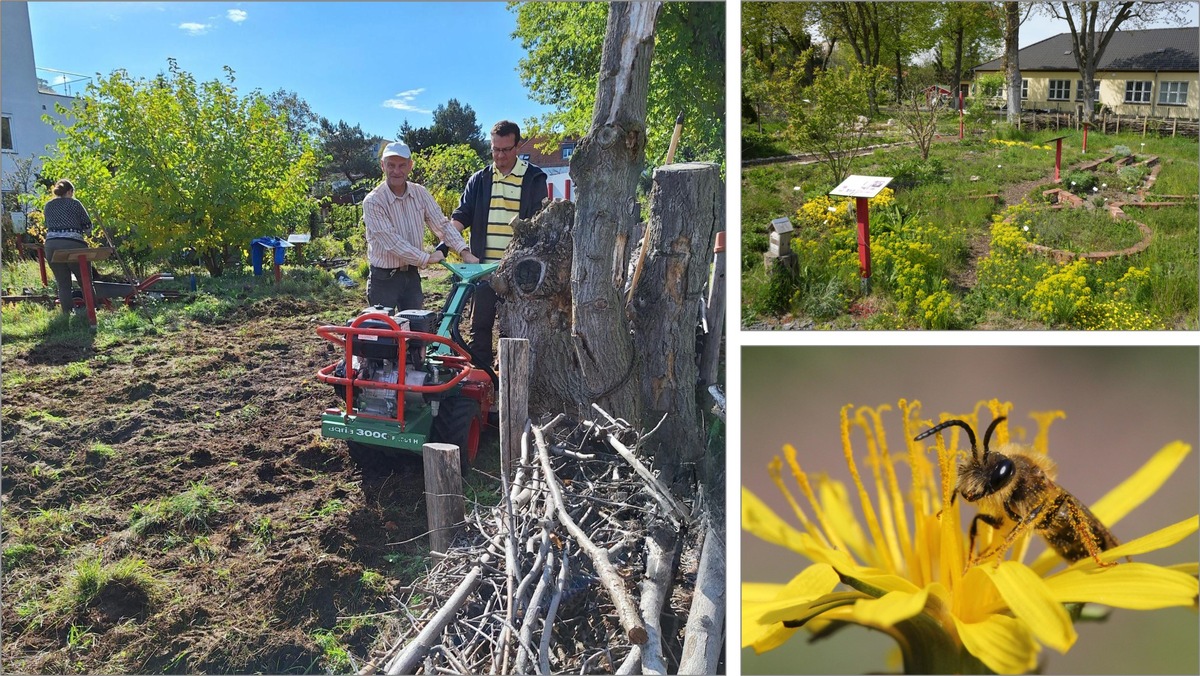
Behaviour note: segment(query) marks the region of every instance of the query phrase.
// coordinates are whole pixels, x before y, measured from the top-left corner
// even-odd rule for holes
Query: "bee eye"
[[[998,490],[1007,484],[1012,478],[1015,468],[1013,461],[1008,458],[1004,458],[996,464],[988,480],[988,493],[993,492]]]

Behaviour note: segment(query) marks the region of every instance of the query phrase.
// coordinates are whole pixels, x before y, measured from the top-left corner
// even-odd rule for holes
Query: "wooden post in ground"
[[[461,457],[459,447],[453,444],[427,443],[422,446],[425,481],[425,493],[430,534],[430,551],[447,552],[455,534],[465,521],[465,502],[462,488]]]
[[[501,338],[499,342],[499,354],[501,379],[499,389],[499,410],[501,471],[507,479],[512,479],[512,461],[520,455],[521,438],[528,417],[530,360],[530,343],[527,339]]]

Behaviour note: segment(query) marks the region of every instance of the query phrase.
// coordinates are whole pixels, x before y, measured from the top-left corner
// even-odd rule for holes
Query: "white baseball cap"
[[[393,142],[387,144],[384,148],[381,159],[391,156],[398,156],[406,159],[411,157],[411,152],[408,146],[402,142]]]

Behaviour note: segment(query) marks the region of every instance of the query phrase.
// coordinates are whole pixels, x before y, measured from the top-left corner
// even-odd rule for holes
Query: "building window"
[[[1188,97],[1188,87],[1189,83],[1185,81],[1173,81],[1171,82],[1162,82],[1160,86],[1159,99],[1159,104],[1166,105],[1186,105]]]
[[[1021,100],[1027,100],[1029,91],[1029,79],[1022,79],[1021,86]]]
[[[1083,101],[1084,97],[1083,84],[1083,80],[1076,80],[1075,101]],[[1094,102],[1099,102],[1099,96],[1100,80],[1093,80],[1093,90]]]
[[[0,149],[6,151],[10,151],[14,150],[11,129],[11,117],[6,115],[0,118]]]
[[[518,158],[522,160],[529,161],[532,154],[528,153],[518,154]]]
[[[1070,88],[1071,80],[1057,80],[1051,79],[1049,83],[1048,99],[1053,100],[1064,101],[1069,100]]]
[[[564,144],[561,149],[561,158],[564,160],[569,160],[572,156],[576,146],[573,144]]]
[[[1152,81],[1126,81],[1124,101],[1126,103],[1142,104],[1143,103],[1151,103]]]

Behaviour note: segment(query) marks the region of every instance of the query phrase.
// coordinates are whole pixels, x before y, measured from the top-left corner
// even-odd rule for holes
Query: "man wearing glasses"
[[[459,207],[452,213],[451,222],[460,232],[470,227],[470,251],[483,262],[499,261],[513,236],[511,223],[514,218],[529,219],[540,210],[547,195],[547,177],[542,169],[517,156],[516,151],[522,140],[519,127],[516,123],[504,120],[495,124],[491,131],[493,163],[471,176],[461,197]],[[492,343],[496,308],[496,295],[489,285],[483,284],[475,290],[471,351],[476,365],[491,367],[494,358]]]

